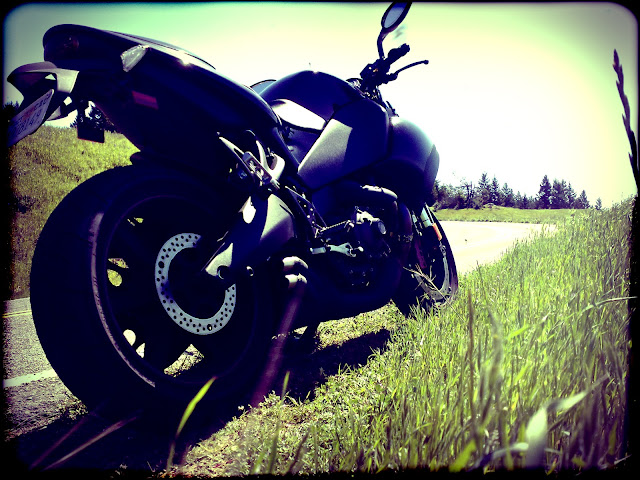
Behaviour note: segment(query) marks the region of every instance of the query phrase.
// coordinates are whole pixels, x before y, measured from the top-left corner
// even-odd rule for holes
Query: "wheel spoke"
[[[167,335],[155,335],[151,336],[146,336],[144,351],[144,360],[160,370],[164,370],[178,360],[183,353],[188,349],[190,344],[185,340],[180,341],[175,336],[167,338]]]
[[[147,267],[152,264],[154,259],[150,257],[149,250],[153,248],[153,243],[154,237],[151,229],[146,229],[140,225],[134,226],[127,222],[122,227],[118,229],[117,234],[111,244],[109,254],[111,258],[119,259],[130,268],[142,268]]]
[[[157,309],[157,299],[154,297],[155,291],[144,282],[140,280],[134,271],[126,269],[116,269],[106,272],[110,283],[108,287],[109,294],[112,313],[117,320],[120,327],[123,331],[128,328],[135,332],[146,322],[149,314]]]
[[[147,310],[146,314],[136,316],[132,315],[123,320],[128,324],[127,329],[132,331],[135,337],[132,347],[144,358],[146,362],[159,369],[163,370],[176,361],[190,346],[190,340],[188,336],[178,331],[170,324],[168,319],[162,315],[153,319]],[[139,348],[144,345],[143,349]]]

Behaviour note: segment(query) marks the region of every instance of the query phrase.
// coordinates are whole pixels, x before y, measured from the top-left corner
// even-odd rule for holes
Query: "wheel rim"
[[[447,248],[441,241],[437,248],[437,254],[432,258],[431,262],[427,262],[424,257],[421,244],[418,239],[414,245],[418,260],[415,266],[415,270],[412,275],[430,302],[441,303],[447,299],[453,292],[453,288],[451,284],[450,268],[448,263]]]
[[[252,304],[241,306],[242,299],[238,296],[248,289],[236,284],[226,290],[213,289],[202,296],[204,307],[177,299],[176,290],[171,282],[172,272],[179,256],[193,251],[203,235],[196,233],[201,226],[216,223],[215,213],[202,207],[202,203],[184,196],[162,197],[149,196],[125,211],[112,227],[102,263],[96,266],[98,277],[102,279],[100,302],[106,305],[104,327],[116,350],[132,371],[150,385],[200,384],[214,375],[220,377],[231,373],[249,352],[255,323]]]

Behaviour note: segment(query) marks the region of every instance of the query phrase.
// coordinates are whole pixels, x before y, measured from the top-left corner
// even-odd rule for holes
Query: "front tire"
[[[198,242],[222,238],[236,209],[199,182],[176,172],[132,165],[104,172],[81,184],[64,199],[47,221],[35,249],[31,277],[31,299],[34,322],[42,346],[51,364],[67,387],[91,409],[109,398],[126,407],[156,405],[164,412],[181,411],[209,378],[216,377],[206,399],[218,402],[235,398],[247,392],[260,372],[270,339],[272,322],[269,292],[259,288],[260,271],[223,292],[207,275],[195,275],[202,264],[197,248]]]
[[[458,290],[458,277],[455,262],[448,239],[438,220],[434,216],[435,223],[442,237],[439,241],[434,229],[430,227],[422,230],[420,236],[415,232],[408,263],[402,275],[399,287],[393,298],[394,302],[400,311],[406,316],[411,315],[411,308],[420,307],[428,312],[435,307],[443,306],[454,298]]]

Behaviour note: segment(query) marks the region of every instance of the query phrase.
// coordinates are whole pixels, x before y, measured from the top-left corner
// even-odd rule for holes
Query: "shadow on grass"
[[[174,430],[164,432],[146,429],[147,422],[154,419],[134,420],[91,444],[78,453],[56,466],[54,470],[68,478],[93,476],[118,478],[134,474],[136,478],[153,478],[158,476],[165,468]],[[287,394],[299,400],[313,399],[315,389],[325,383],[329,377],[347,368],[356,368],[365,364],[375,350],[384,350],[390,337],[388,329],[348,340],[338,345],[331,345],[310,354],[293,353],[285,356],[272,387],[276,392],[281,388],[286,372],[290,372]],[[33,462],[39,462],[34,471],[37,472],[63,459],[79,447],[98,438],[113,426],[113,422],[89,413],[72,419],[62,416],[45,427],[19,436],[3,442],[3,459],[9,460],[16,473],[27,473]],[[229,406],[220,406],[214,414],[207,416],[207,423],[191,422],[177,443],[176,464],[193,444],[212,435],[239,413],[238,406]],[[59,446],[52,448],[63,438]]]
[[[298,400],[311,400],[315,397],[314,390],[325,383],[329,377],[348,367],[357,368],[366,364],[369,357],[377,350],[384,351],[390,338],[390,331],[385,328],[377,332],[366,334],[356,338],[350,339],[340,344],[327,346],[308,355],[295,354],[286,356],[280,370],[280,374],[272,387],[277,393],[283,384],[285,373],[290,372],[288,383],[288,394]]]
[[[149,476],[165,467],[169,439],[136,428],[134,421],[97,441],[52,469],[66,478],[101,472],[148,472]],[[4,442],[3,447],[3,458],[11,464],[13,473],[42,472],[48,467],[64,458],[78,448],[105,432],[114,423],[89,413],[80,416],[73,420],[63,417],[38,430],[32,431]],[[55,445],[63,439],[59,446]]]

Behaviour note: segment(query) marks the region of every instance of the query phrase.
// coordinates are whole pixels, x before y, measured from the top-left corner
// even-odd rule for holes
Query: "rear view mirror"
[[[384,32],[385,30],[387,34],[396,29],[402,22],[406,16],[409,10],[411,3],[393,3],[386,11],[382,18],[381,25]]]
[[[397,28],[402,23],[409,11],[411,4],[410,2],[406,3],[398,3],[394,2],[388,7],[383,16],[381,22],[381,26],[382,28],[377,41],[378,50],[380,58],[384,58],[384,52],[382,47],[382,43],[386,36]]]

